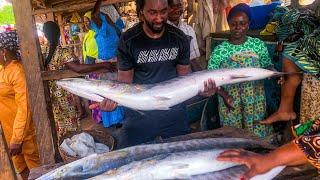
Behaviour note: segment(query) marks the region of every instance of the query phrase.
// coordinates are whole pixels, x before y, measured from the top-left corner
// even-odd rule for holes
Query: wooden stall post
[[[22,61],[25,71],[29,94],[29,98],[32,109],[33,121],[36,127],[36,131],[38,146],[39,147],[40,159],[42,164],[51,164],[55,163],[55,156],[59,158],[56,144],[57,139],[56,137],[52,115],[52,110],[47,106],[46,101],[50,100],[51,97],[45,97],[45,93],[48,89],[43,82],[41,75],[41,66],[43,70],[43,67],[41,51],[36,31],[34,18],[32,14],[32,6],[30,0],[14,0],[12,1],[16,24],[17,32],[19,36],[21,49]],[[50,94],[47,92],[48,96]]]
[[[211,53],[212,45],[212,38],[210,35],[205,38],[206,48],[206,60],[208,61],[210,57]]]
[[[0,124],[0,179],[3,179],[16,180],[17,178],[14,167],[9,155],[8,146],[7,146],[1,123]]]
[[[61,37],[61,41],[62,45],[67,45],[67,44],[64,31],[64,27],[63,18],[61,14],[62,13],[57,13],[57,19],[60,30]]]
[[[193,8],[195,0],[187,0],[187,5],[188,3],[187,8],[187,21],[189,24],[189,20],[191,16],[192,16],[194,12]]]
[[[46,16],[46,18],[47,16],[46,21],[51,21],[55,22],[55,20],[54,16],[55,18],[54,13],[50,12],[52,13],[47,13]]]

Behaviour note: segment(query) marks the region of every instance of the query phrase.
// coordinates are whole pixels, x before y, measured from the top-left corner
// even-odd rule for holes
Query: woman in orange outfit
[[[17,35],[15,31],[10,32],[0,33],[0,110],[0,121],[2,125],[6,141],[9,147],[10,153],[17,173],[21,175],[23,179],[27,179],[29,174],[29,170],[40,165],[39,155],[35,135],[35,129],[31,119],[30,107],[28,103],[28,96],[25,75],[20,59]]]

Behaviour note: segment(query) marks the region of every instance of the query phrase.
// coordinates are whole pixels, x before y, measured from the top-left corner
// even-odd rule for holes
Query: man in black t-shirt
[[[187,75],[190,71],[189,61],[190,51],[190,37],[186,35],[180,30],[166,23],[168,14],[168,5],[167,0],[139,0],[136,7],[139,9],[144,21],[138,24],[122,34],[118,48],[118,81],[127,83],[148,84],[156,83],[168,80],[178,76]],[[120,131],[117,144],[119,148],[130,146],[143,143],[154,140],[155,137],[160,136],[164,138],[185,134],[189,132],[186,107],[184,104],[179,104],[166,111],[158,111],[160,110],[139,112],[126,108],[125,111],[125,119],[122,127]],[[118,106],[116,103],[106,99],[100,105],[101,110],[111,111]],[[216,91],[213,81],[209,80],[205,85],[205,94],[210,95]]]
[[[118,69],[121,71],[133,71],[133,83],[142,84],[150,84],[165,81],[176,77],[179,75],[185,75],[189,73],[190,39],[182,31],[166,23],[163,24],[164,31],[160,35],[153,38],[146,33],[142,21],[121,36],[118,51]]]

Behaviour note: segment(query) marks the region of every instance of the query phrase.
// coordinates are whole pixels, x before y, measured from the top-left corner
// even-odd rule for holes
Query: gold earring
[[[7,60],[4,54],[4,62],[8,61]]]

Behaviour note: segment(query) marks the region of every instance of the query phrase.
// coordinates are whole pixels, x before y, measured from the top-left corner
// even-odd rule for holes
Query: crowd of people
[[[183,76],[196,71],[203,70],[196,60],[200,55],[196,34],[193,28],[181,20],[184,9],[182,0],[136,0],[137,11],[140,22],[123,33],[124,24],[120,17],[115,22],[106,14],[100,12],[101,0],[97,0],[93,9],[84,14],[83,20],[85,25],[86,34],[82,43],[83,55],[83,64],[79,63],[78,58],[68,49],[60,46],[60,30],[58,25],[54,22],[49,21],[44,23],[43,30],[47,43],[41,47],[45,66],[49,70],[61,70],[67,68],[80,73],[88,73],[86,78],[103,79],[110,79],[115,73],[118,81],[124,83],[151,84],[166,81],[179,76]],[[279,121],[288,121],[296,119],[297,115],[293,110],[294,97],[298,85],[303,81],[312,85],[316,95],[319,91],[319,26],[313,29],[311,34],[306,34],[299,40],[292,43],[284,50],[283,65],[283,71],[294,74],[287,75],[282,81],[281,101],[279,110],[269,117],[267,113],[265,89],[263,81],[248,82],[220,87],[216,87],[213,79],[208,79],[204,84],[204,92],[199,92],[199,96],[209,97],[216,94],[224,96],[219,99],[218,109],[221,126],[229,126],[243,129],[262,138],[272,135],[274,131],[272,123]],[[39,166],[39,155],[35,138],[35,129],[31,119],[30,107],[24,71],[20,59],[18,38],[16,31],[0,33],[0,119],[16,170],[26,180],[30,169]],[[177,105],[166,111],[159,110],[138,112],[128,108],[118,106],[116,102],[106,99],[102,103],[90,102],[92,118],[97,123],[102,122],[104,127],[122,125],[115,137],[117,141],[117,148],[122,148],[152,141],[157,137],[166,138],[190,133],[187,110],[185,103]],[[228,10],[227,20],[231,35],[228,40],[215,47],[210,56],[207,69],[254,67],[269,69],[274,69],[267,47],[260,39],[247,36],[252,15],[250,8],[247,4],[241,3]],[[312,122],[308,128],[304,128],[302,132],[296,133],[297,138],[291,142],[268,154],[262,155],[242,150],[234,149],[222,153],[218,159],[222,161],[231,161],[247,165],[250,170],[242,177],[247,180],[257,174],[263,173],[278,165],[297,165],[309,162],[319,169],[319,153],[320,149],[318,141],[319,134],[320,114],[316,114],[313,119],[307,119],[302,122]],[[49,85],[54,119],[59,138],[69,132],[81,130],[79,120],[86,115],[81,103],[81,99],[64,90],[57,85],[55,81],[50,81]],[[319,109],[317,98],[308,98],[308,108]],[[107,69],[109,73],[92,73],[101,69]],[[307,96],[310,91],[306,88],[302,92],[302,96]],[[313,47],[312,51],[303,47]],[[297,72],[305,72],[304,77]],[[304,104],[300,109],[305,109]]]

